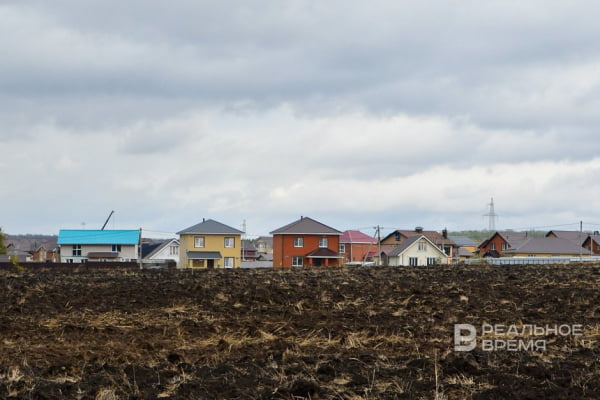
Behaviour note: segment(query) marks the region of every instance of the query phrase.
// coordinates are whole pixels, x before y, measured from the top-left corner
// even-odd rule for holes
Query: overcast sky
[[[600,96],[600,3],[593,1],[341,1],[261,1],[129,0],[125,2],[64,0],[0,0],[0,168],[2,172],[0,226],[6,232],[55,234],[62,228],[99,229],[112,209],[116,212],[108,228],[144,228],[144,236],[163,236],[211,218],[240,229],[246,219],[248,235],[263,235],[305,214],[340,230],[359,228],[372,235],[373,228],[482,229],[488,227],[487,205],[494,197],[498,228],[554,227],[600,229]]]

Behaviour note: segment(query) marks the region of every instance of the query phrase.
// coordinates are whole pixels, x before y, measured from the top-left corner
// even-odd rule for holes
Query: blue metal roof
[[[140,230],[74,230],[64,229],[59,231],[58,240],[58,245],[65,244],[119,244],[130,245],[139,244],[140,240]]]

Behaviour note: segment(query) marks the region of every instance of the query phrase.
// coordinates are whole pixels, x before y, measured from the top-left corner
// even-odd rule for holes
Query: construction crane
[[[105,230],[104,229],[112,216],[114,214],[114,210],[112,210],[109,215],[102,227],[101,230]]]

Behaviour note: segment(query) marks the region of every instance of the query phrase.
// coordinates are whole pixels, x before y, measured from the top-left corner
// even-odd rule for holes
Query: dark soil
[[[284,271],[274,270],[176,271],[68,270],[0,271],[0,398],[47,399],[296,399],[300,398],[323,399],[600,399],[600,267],[587,265],[546,266],[322,269]],[[479,326],[483,324],[524,325],[583,325],[582,336],[546,335],[535,338],[547,340],[546,351],[485,351],[479,347],[470,352],[454,352],[454,323]]]

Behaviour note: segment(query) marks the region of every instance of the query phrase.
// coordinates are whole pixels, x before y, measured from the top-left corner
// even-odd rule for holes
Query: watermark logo
[[[468,324],[454,324],[454,351],[466,352],[471,351],[475,349],[477,345],[476,336],[476,330],[474,325]]]
[[[552,335],[557,336],[579,336],[583,335],[583,326],[579,324],[567,325],[569,324],[539,325],[528,324],[524,325],[482,324],[479,333],[474,325],[468,324],[454,324],[454,350],[460,352],[468,352],[473,350],[479,346],[484,351],[534,351],[545,352],[547,345],[547,337]]]

